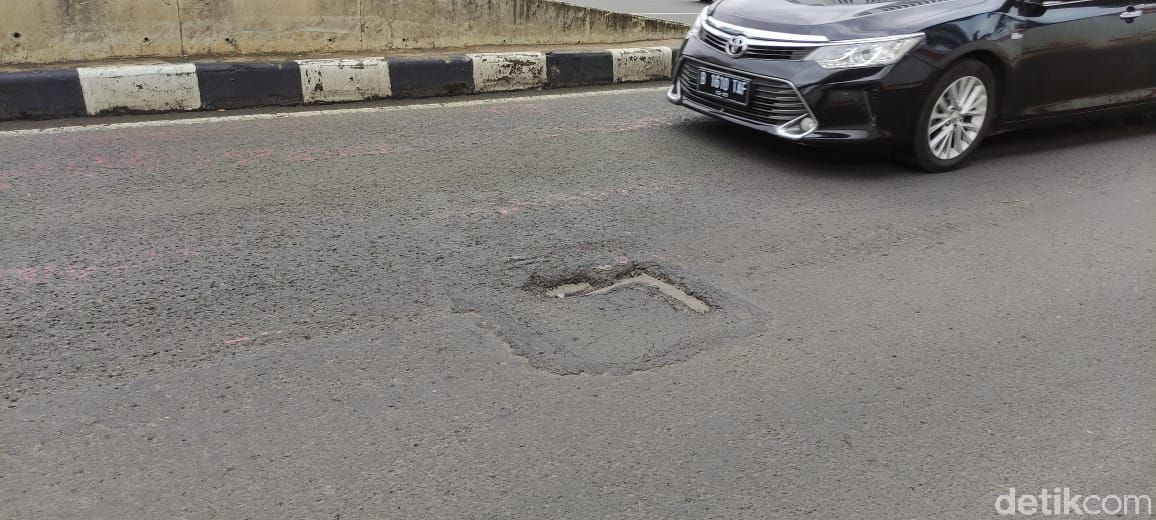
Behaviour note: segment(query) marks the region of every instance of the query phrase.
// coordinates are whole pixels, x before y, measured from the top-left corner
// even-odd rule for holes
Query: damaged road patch
[[[503,294],[504,303],[499,310],[490,305],[492,329],[508,345],[513,354],[525,358],[532,367],[560,375],[597,374],[626,375],[685,361],[704,351],[719,348],[765,330],[768,317],[750,305],[658,263],[619,257],[613,260],[564,267],[555,262],[543,262],[533,266],[527,281]]]
[[[601,288],[596,288],[589,283],[585,282],[563,284],[547,291],[547,295],[562,298],[568,296],[605,295],[616,289],[633,285],[643,285],[656,289],[662,294],[685,305],[692,310],[699,313],[705,313],[710,310],[710,306],[701,300],[688,294],[681,288],[659,279],[644,271],[630,272],[627,277],[620,279],[609,285]]]

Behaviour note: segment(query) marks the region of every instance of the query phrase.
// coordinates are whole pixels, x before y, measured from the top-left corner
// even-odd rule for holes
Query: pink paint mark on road
[[[13,277],[26,282],[35,282],[38,278],[40,270],[34,267],[32,268],[12,268],[0,270],[0,272],[6,277]]]
[[[86,141],[87,146],[71,150],[51,159],[12,163],[10,167],[0,169],[0,189],[10,189],[15,181],[30,182],[37,178],[56,178],[60,177],[91,178],[140,169],[151,163],[155,165],[173,162],[174,157],[166,157],[162,161],[158,154],[170,154],[167,147],[141,148],[140,143],[127,142],[123,139],[111,139],[104,145],[99,147],[100,141]],[[273,147],[226,149],[192,152],[190,157],[178,157],[176,162],[186,170],[201,167],[212,167],[224,164],[247,166],[261,162],[276,161],[305,162],[389,155],[410,150],[414,147],[379,142],[335,147]],[[123,150],[116,150],[120,145],[128,148]]]
[[[87,280],[95,268],[89,267],[79,268],[70,266],[62,272],[68,277],[75,280]]]
[[[126,158],[124,156],[118,166],[121,167],[137,167],[141,166],[145,163],[144,154],[140,151],[131,151]]]
[[[325,148],[311,147],[285,150],[281,157],[286,160],[298,162],[308,162],[326,159],[343,158],[350,158],[389,155],[405,149],[386,144],[358,147]]]
[[[0,180],[5,187],[0,187],[0,189],[11,189],[11,181],[39,178],[68,177],[75,178],[93,178],[113,172],[138,168],[145,164],[145,154],[138,150],[129,150],[115,155],[101,154],[88,159],[78,158],[79,152],[72,153],[72,157],[61,156],[50,160],[33,161],[0,171]]]
[[[163,262],[168,258],[202,256],[202,252],[184,247],[177,249],[149,249],[133,254],[131,258],[113,258],[95,262],[100,265],[88,265],[75,262],[56,264],[46,264],[5,268],[0,268],[0,280],[15,280],[28,283],[71,281],[88,281],[93,274],[102,273],[124,274],[128,271],[140,269],[158,262]]]
[[[248,342],[252,340],[252,338],[248,336],[240,336],[242,337],[237,337],[229,339],[223,340],[223,345],[234,345],[243,343]]]
[[[306,162],[318,160],[318,157],[303,150],[293,150],[287,152],[286,157],[285,155],[286,160],[297,162]]]
[[[243,166],[251,164],[263,159],[271,157],[277,152],[271,148],[258,148],[258,149],[234,151],[226,150],[220,152],[219,158]]]

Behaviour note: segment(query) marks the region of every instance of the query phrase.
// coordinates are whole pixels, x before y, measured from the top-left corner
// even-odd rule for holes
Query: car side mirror
[[[1028,17],[1038,17],[1043,15],[1047,10],[1045,0],[1019,0],[1018,5],[1019,10],[1022,15]]]

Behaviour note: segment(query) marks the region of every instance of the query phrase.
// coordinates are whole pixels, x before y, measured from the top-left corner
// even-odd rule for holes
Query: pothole
[[[550,297],[561,298],[572,296],[602,296],[621,288],[634,285],[648,286],[658,290],[661,294],[684,305],[691,310],[704,315],[711,310],[710,306],[702,300],[689,294],[683,289],[673,284],[655,277],[643,271],[634,271],[625,277],[599,288],[588,282],[568,283],[546,290],[546,295]]]
[[[721,348],[765,329],[766,317],[749,303],[687,274],[681,268],[649,259],[641,260],[619,256],[607,261],[575,263],[544,258],[534,262],[522,262],[510,267],[511,280],[528,280],[501,291],[501,305],[494,305],[491,292],[489,302],[476,304],[492,318],[493,331],[517,356],[527,359],[532,367],[559,375],[596,374],[626,375],[684,362],[705,351]]]

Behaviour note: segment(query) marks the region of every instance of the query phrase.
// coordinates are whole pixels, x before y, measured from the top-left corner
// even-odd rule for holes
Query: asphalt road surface
[[[664,19],[689,24],[693,21],[707,4],[693,0],[567,0],[566,3],[614,11],[632,13],[654,18]]]
[[[470,98],[464,103],[313,112],[231,119],[115,118],[100,122],[148,121],[144,126],[22,134],[10,129],[57,126],[60,122],[0,125],[0,200],[0,343],[3,357],[0,504],[5,519],[315,518],[988,518],[1002,492],[1062,487],[1084,494],[1152,494],[1156,467],[1156,314],[1152,300],[1156,262],[1156,127],[1110,122],[993,138],[968,170],[921,176],[876,156],[802,149],[671,106],[655,84],[621,90],[566,91],[565,95]],[[670,284],[669,295],[645,284],[611,286],[641,273]],[[604,293],[558,297],[557,285],[583,283]]]

